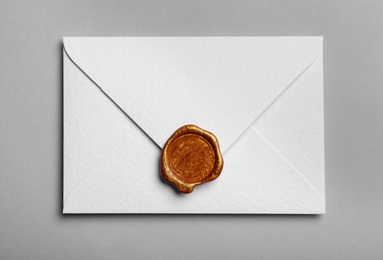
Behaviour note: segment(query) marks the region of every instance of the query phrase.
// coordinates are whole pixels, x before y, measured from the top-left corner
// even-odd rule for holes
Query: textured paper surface
[[[164,38],[64,38],[64,213],[312,213],[325,213],[324,188],[323,100],[322,65],[322,37],[235,37],[177,38],[168,37]],[[192,194],[186,195],[177,193],[160,179],[159,170],[160,148],[166,140],[178,127],[188,123],[192,123],[211,131],[218,137],[224,154],[225,166],[221,176],[216,181],[197,187]]]

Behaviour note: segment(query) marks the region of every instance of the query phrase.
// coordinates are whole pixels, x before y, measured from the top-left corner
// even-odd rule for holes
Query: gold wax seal
[[[218,140],[213,134],[194,125],[185,125],[177,130],[167,141],[163,149],[161,157],[161,174],[164,180],[173,184],[183,193],[189,193],[193,191],[194,186],[215,180],[221,173],[223,166],[223,159],[220,150]]]

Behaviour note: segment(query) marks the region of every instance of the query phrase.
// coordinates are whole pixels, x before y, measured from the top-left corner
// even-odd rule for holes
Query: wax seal
[[[215,180],[221,173],[223,166],[223,159],[220,150],[218,140],[213,134],[194,125],[185,125],[177,130],[167,141],[163,149],[161,157],[161,174],[163,179],[173,184],[183,193],[189,193],[193,191],[194,186]]]

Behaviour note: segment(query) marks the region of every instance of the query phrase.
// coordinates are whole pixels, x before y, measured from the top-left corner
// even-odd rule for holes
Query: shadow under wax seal
[[[194,125],[185,125],[178,129],[167,141],[163,149],[161,157],[161,174],[163,179],[173,184],[183,193],[191,193],[196,185],[200,185],[207,182],[215,180],[220,174],[223,168],[223,159],[220,150],[218,140],[213,134]]]

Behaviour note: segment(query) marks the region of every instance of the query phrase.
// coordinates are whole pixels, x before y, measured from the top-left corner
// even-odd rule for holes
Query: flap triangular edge
[[[162,147],[170,135],[182,125],[193,123],[214,133],[218,137],[223,152],[232,144],[294,79],[312,63],[320,52],[322,47],[322,37],[134,37],[100,38],[64,37],[64,48],[71,60],[106,94],[156,143]]]

